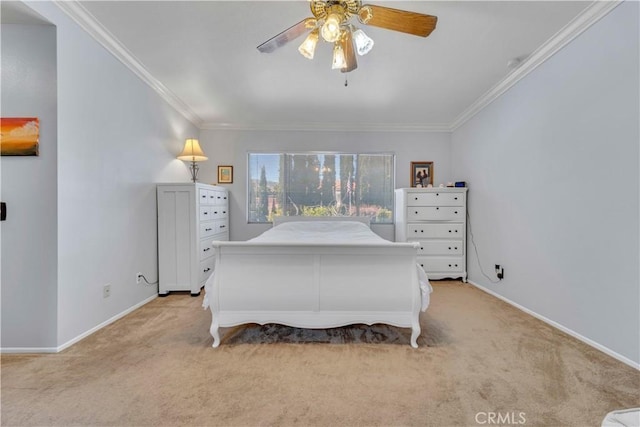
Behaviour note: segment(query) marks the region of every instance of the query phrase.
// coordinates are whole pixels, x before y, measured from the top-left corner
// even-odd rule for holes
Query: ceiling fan
[[[332,69],[338,69],[344,73],[357,69],[356,52],[362,56],[370,51],[374,43],[365,33],[350,22],[352,16],[356,16],[361,24],[397,31],[423,37],[427,37],[436,27],[437,17],[429,15],[374,5],[362,5],[360,0],[310,0],[310,7],[313,17],[306,18],[256,47],[260,52],[269,53],[308,32],[308,36],[298,49],[301,54],[312,60],[320,34],[325,41],[334,43]]]

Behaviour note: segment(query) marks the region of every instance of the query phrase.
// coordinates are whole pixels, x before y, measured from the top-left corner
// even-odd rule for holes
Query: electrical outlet
[[[504,269],[501,265],[497,264],[495,264],[495,270],[497,278],[500,280],[504,279]]]
[[[110,297],[111,293],[111,285],[109,284],[107,284],[103,286],[103,298],[107,298]]]
[[[138,272],[136,276],[136,284],[140,284],[142,280],[142,276],[143,276],[141,272]]]

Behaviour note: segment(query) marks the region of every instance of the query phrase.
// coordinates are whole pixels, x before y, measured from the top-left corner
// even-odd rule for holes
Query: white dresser
[[[177,183],[173,184],[159,184],[157,188],[158,228],[159,295],[165,296],[171,291],[190,291],[192,296],[198,296],[206,280],[213,271],[215,258],[213,252],[212,241],[229,241],[229,203],[227,190],[221,187],[197,183]]]
[[[467,278],[466,257],[466,198],[467,188],[451,188],[412,188],[396,189],[395,194],[395,241],[400,242],[419,242],[418,262],[424,269],[430,279],[460,278],[465,282]]]

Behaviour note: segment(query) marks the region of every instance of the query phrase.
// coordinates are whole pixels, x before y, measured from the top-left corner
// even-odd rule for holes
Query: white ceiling
[[[331,46],[325,42],[319,43],[314,60],[310,61],[296,52],[303,36],[268,55],[255,49],[258,45],[311,14],[307,1],[81,1],[91,20],[95,19],[125,51],[172,95],[201,127],[260,128],[335,128],[450,129],[476,101],[502,81],[511,71],[507,66],[509,59],[526,57],[545,45],[590,5],[592,1],[371,1],[375,4],[438,16],[437,28],[429,37],[424,38],[367,26],[362,26],[376,44],[368,56],[358,57],[358,69],[347,74],[348,86],[344,86],[345,74],[331,69]]]

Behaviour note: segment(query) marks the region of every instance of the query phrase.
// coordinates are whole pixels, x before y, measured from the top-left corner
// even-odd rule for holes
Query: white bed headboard
[[[273,227],[286,222],[309,221],[351,221],[360,222],[370,227],[370,218],[363,216],[336,216],[332,217],[318,216],[276,216],[273,220]]]

